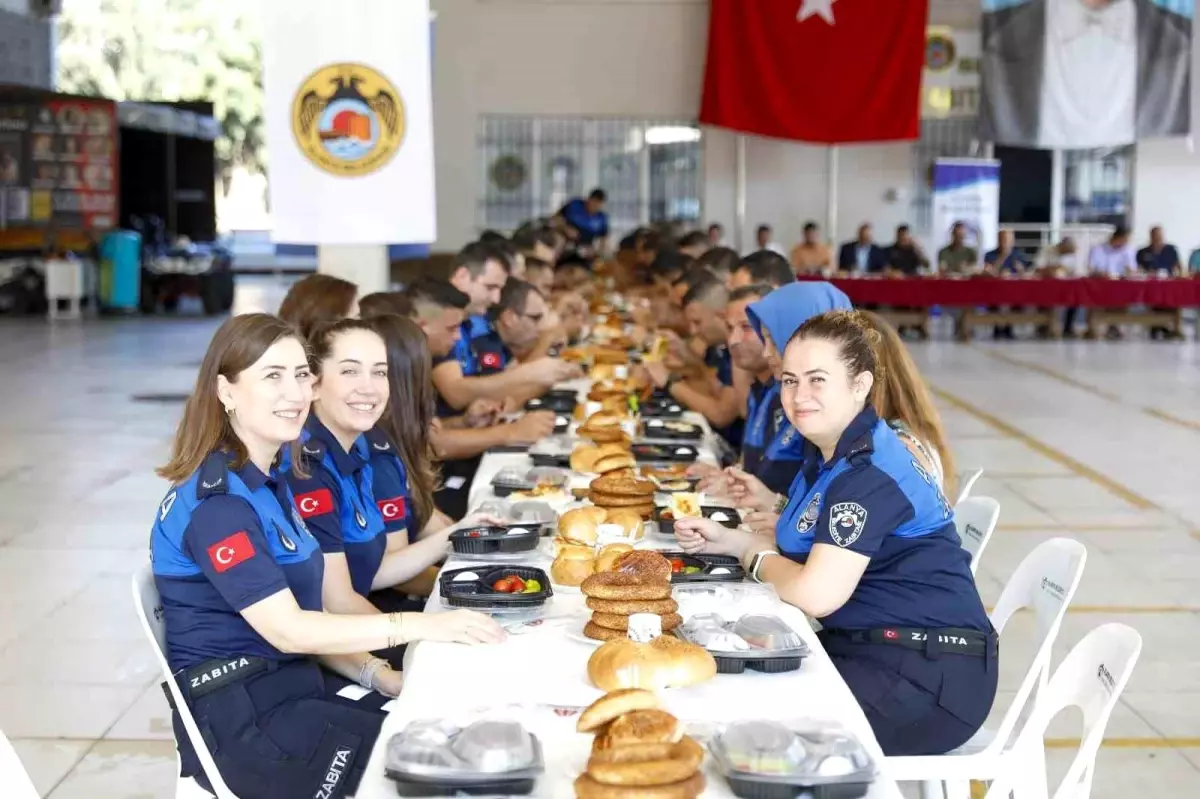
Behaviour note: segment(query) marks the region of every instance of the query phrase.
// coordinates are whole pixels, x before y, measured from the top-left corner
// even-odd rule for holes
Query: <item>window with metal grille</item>
[[[1126,223],[1131,213],[1135,148],[1131,145],[1117,148],[1082,150],[1068,150],[1064,152],[1064,221],[1071,224],[1100,223],[1117,225]]]
[[[477,145],[481,175],[477,215],[478,229],[512,230],[529,219],[554,215],[571,198],[583,196],[598,186],[606,191],[610,227],[615,234],[653,222],[677,220],[694,224],[702,218],[701,202],[703,183],[701,131],[694,122],[671,120],[642,120],[607,118],[484,115],[480,118]]]

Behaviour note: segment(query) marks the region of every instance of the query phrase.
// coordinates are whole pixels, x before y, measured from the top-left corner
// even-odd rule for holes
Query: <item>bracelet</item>
[[[788,497],[784,495],[780,495],[776,502],[774,510],[776,514],[782,514],[790,502]]]
[[[403,628],[403,620],[404,614],[393,612],[388,615],[390,626],[387,648],[393,648],[404,643]]]
[[[380,658],[372,657],[366,662],[360,670],[359,683],[365,689],[370,690],[374,690],[374,678],[381,668],[387,666],[387,662]]]
[[[373,689],[373,679],[375,675],[382,666],[386,665],[386,661],[377,657],[370,657],[362,664],[358,678],[358,684],[364,688],[369,690]]]

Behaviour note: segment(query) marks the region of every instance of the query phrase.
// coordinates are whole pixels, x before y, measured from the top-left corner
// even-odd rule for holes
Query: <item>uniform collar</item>
[[[395,454],[395,451],[387,434],[377,425],[365,434],[370,450],[371,454]]]
[[[350,475],[359,470],[369,460],[369,447],[366,435],[360,435],[355,441],[350,451],[346,452],[336,437],[320,421],[315,413],[310,413],[306,426],[312,437],[317,439],[325,445],[326,452],[331,456],[338,471],[345,475]]]
[[[463,330],[468,339],[478,338],[494,332],[494,328],[485,315],[471,315],[463,322]]]
[[[266,475],[255,465],[248,461],[240,468],[232,469],[233,473],[237,475],[247,487],[252,491],[274,483],[276,478],[275,470],[273,469],[271,475]]]
[[[833,457],[828,463],[834,463],[842,459],[865,453],[874,452],[873,432],[879,419],[873,407],[868,404],[848,425],[840,437]],[[819,461],[821,456],[819,448],[815,444],[807,442],[806,461],[811,458]]]

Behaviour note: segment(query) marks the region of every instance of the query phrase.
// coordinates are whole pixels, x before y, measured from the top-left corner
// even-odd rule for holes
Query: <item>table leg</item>
[[[969,307],[964,309],[959,324],[957,332],[957,337],[960,342],[966,342],[970,341],[973,333],[974,315],[973,309]]]

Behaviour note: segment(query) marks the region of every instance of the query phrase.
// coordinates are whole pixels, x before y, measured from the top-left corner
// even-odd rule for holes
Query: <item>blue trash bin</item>
[[[139,232],[125,230],[109,232],[102,240],[100,250],[101,259],[100,270],[100,302],[102,307],[108,310],[131,311],[138,310],[140,298],[142,238]]]

